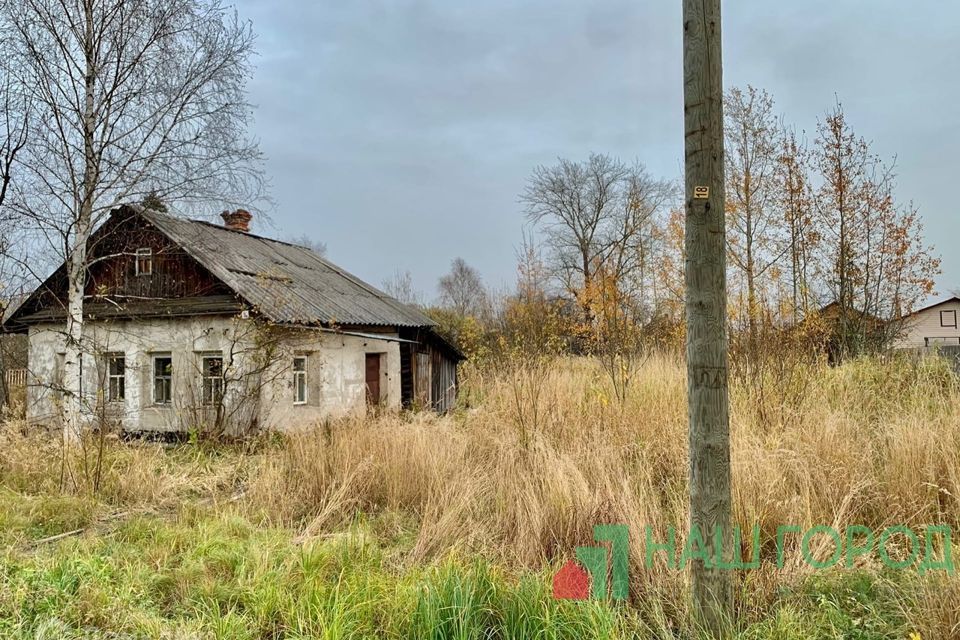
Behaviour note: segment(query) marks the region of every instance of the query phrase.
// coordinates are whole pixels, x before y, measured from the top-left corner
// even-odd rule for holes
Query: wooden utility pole
[[[691,535],[698,529],[713,561],[709,565],[700,559],[691,562],[694,609],[702,625],[716,637],[725,637],[732,615],[731,572],[715,565],[717,560],[730,558],[731,487],[727,374],[724,171],[720,0],[683,0],[683,39],[685,148],[686,346],[688,376],[689,476]],[[722,551],[714,547],[718,534],[723,541]]]

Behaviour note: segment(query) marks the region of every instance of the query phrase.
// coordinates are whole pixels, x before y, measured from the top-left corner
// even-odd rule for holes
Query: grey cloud
[[[275,198],[274,224],[282,235],[306,233],[327,244],[330,256],[374,283],[400,269],[411,269],[417,285],[431,297],[438,277],[454,256],[461,255],[494,283],[513,281],[513,251],[524,222],[517,196],[533,165],[564,156],[579,158],[594,150],[643,160],[655,175],[678,176],[682,154],[680,3],[662,1],[582,0],[461,2],[452,0],[317,2],[240,0],[240,14],[253,20],[261,54],[250,94],[257,108],[256,131],[268,156]],[[945,156],[960,139],[952,111],[956,90],[941,81],[956,76],[960,45],[955,35],[960,9],[930,0],[911,3],[809,0],[789,2],[752,1],[725,3],[725,79],[728,85],[750,83],[770,89],[784,113],[811,137],[816,120],[840,95],[856,128],[886,156],[898,155],[902,197],[921,205],[930,238],[946,238],[960,231],[943,186],[956,180]],[[960,280],[960,262],[942,242],[945,272],[940,289],[948,289]]]

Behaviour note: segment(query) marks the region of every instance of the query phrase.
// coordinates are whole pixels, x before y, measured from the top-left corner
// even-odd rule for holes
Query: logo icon
[[[629,591],[628,546],[629,538],[627,525],[616,524],[612,525],[595,525],[594,530],[594,541],[610,545],[576,547],[575,551],[576,561],[571,559],[557,572],[553,579],[553,598],[561,599],[584,600],[590,598],[599,600],[609,597],[615,600],[626,600]]]
[[[558,599],[581,600],[588,600],[590,593],[590,576],[576,560],[570,559],[563,566],[553,577],[553,598]]]

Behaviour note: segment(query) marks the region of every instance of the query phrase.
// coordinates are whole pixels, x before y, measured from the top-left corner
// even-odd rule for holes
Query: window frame
[[[106,374],[107,384],[106,395],[108,403],[123,403],[125,400],[125,354],[121,352],[109,353],[105,355],[106,361]],[[120,364],[119,373],[115,372],[114,365],[118,360]]]
[[[212,352],[200,354],[201,389],[201,405],[208,407],[215,406],[222,401],[225,390],[225,374],[223,354],[218,352]],[[216,360],[219,361],[219,373],[216,375],[211,375],[208,370],[207,362]]]
[[[143,247],[135,249],[135,276],[145,276],[153,274],[153,250],[149,247]],[[147,268],[141,268],[142,263]]]
[[[940,310],[940,326],[946,328],[957,328],[957,311],[952,309],[950,310]],[[945,324],[944,321],[945,314],[949,314],[950,317],[952,317],[952,324]]]
[[[152,383],[151,388],[152,400],[152,404],[156,406],[166,407],[172,405],[173,358],[169,352],[164,354],[152,354],[151,358],[152,368],[151,375]],[[157,362],[160,360],[169,360],[169,373],[162,375],[158,375]],[[158,400],[157,395],[157,385],[158,381],[165,381],[164,387],[166,388],[166,399],[162,401]]]
[[[292,370],[293,378],[293,404],[297,406],[307,405],[308,401],[307,370],[307,355],[297,355],[293,357],[293,366]],[[303,364],[301,369],[297,368],[298,362]],[[302,389],[302,398],[298,397]]]

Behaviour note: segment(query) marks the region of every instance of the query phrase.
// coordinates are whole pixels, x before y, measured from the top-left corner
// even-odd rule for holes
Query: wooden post
[[[725,221],[720,0],[683,0],[683,37],[685,157],[685,259],[689,441],[689,477],[691,532],[698,528],[714,562],[730,557],[731,488],[727,372],[725,248]],[[725,637],[732,619],[731,572],[694,559],[691,566],[693,604],[700,623],[716,637]],[[714,547],[718,532],[723,541],[722,550]]]

